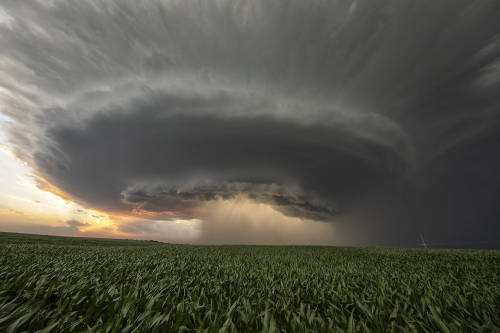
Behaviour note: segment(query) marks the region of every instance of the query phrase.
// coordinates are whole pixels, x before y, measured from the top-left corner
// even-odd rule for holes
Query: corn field
[[[200,246],[174,245],[151,242],[105,241],[86,241],[68,238],[7,237],[5,233],[0,239],[0,332],[351,332],[500,332],[500,251],[487,251],[275,246]]]

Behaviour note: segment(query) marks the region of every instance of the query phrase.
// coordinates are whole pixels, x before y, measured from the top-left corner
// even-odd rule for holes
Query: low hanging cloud
[[[496,150],[500,136],[500,75],[498,63],[500,56],[500,4],[496,0],[423,2],[405,1],[223,1],[208,3],[196,1],[85,1],[3,1],[0,6],[0,112],[11,120],[2,127],[10,148],[34,169],[40,180],[56,186],[75,200],[93,208],[120,213],[134,212],[152,220],[199,219],[205,222],[200,239],[222,241],[207,225],[211,225],[230,242],[232,232],[222,233],[214,217],[221,207],[229,208],[235,203],[269,208],[287,221],[297,218],[316,226],[316,220],[333,224],[337,236],[359,243],[376,241],[413,246],[415,235],[423,231],[436,239],[451,238],[459,245],[461,240],[472,235],[479,239],[499,239],[497,198],[500,185]],[[241,222],[236,236],[251,224]],[[273,228],[285,228],[285,222]]]
[[[80,227],[84,227],[89,226],[91,225],[88,223],[81,222],[76,220],[70,220],[66,221],[66,224],[69,226],[67,227],[77,230],[79,230]]]
[[[82,222],[75,220],[69,220],[59,225],[49,225],[41,223],[37,219],[30,217],[18,216],[14,217],[10,216],[0,215],[0,223],[3,232],[10,232],[49,235],[85,237],[112,237],[114,231],[110,228],[104,227],[88,230],[84,227],[91,227],[91,224]]]
[[[171,188],[157,187],[152,189],[140,188],[130,188],[122,192],[122,202],[133,206],[136,212],[152,212],[178,218],[195,218],[199,213],[199,208],[208,202],[220,200],[233,200],[240,195],[257,203],[266,204],[286,215],[321,221],[327,221],[333,219],[337,214],[337,210],[330,208],[332,204],[321,202],[316,198],[296,197],[294,191],[274,184],[234,183],[220,183],[212,185],[195,186],[190,188]]]

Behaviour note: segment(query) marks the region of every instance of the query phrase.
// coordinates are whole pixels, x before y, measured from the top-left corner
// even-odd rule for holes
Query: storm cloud
[[[11,120],[2,126],[12,150],[35,170],[41,181],[53,184],[77,201],[94,208],[114,212],[134,212],[157,220],[198,219],[204,222],[201,239],[233,242],[238,232],[216,212],[237,202],[270,208],[284,216],[283,220],[298,218],[316,226],[319,220],[335,226],[335,239],[341,243],[416,246],[421,232],[438,246],[499,246],[500,185],[498,148],[500,137],[500,9],[498,1],[258,1],[43,1],[23,2],[6,0],[0,6],[0,111]],[[248,223],[241,222],[242,230],[248,230]],[[284,222],[275,228],[287,228]]]
[[[157,101],[151,96],[147,102],[133,103],[130,107],[97,114],[84,125],[48,127],[44,138],[51,143],[35,153],[35,162],[39,170],[54,184],[84,201],[101,208],[124,209],[126,204],[143,202],[142,208],[158,206],[161,200],[163,207],[150,208],[156,210],[181,210],[180,202],[190,205],[196,202],[234,196],[244,192],[259,201],[273,202],[276,207],[294,206],[297,212],[310,210],[311,214],[334,212],[336,197],[348,197],[377,187],[402,173],[405,168],[405,160],[397,150],[399,145],[404,146],[404,141],[395,129],[380,140],[393,141],[389,147],[332,125],[320,124],[301,124],[290,120],[267,116],[249,115],[227,115],[232,105],[241,106],[243,102],[205,99],[164,97]],[[351,177],[345,177],[343,170],[349,170]]]

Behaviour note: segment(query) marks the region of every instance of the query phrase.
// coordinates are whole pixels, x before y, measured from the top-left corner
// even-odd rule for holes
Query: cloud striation
[[[205,222],[201,240],[223,242],[210,228],[229,241],[240,231],[221,232],[232,229],[217,211],[235,202],[271,208],[287,218],[326,222],[335,227],[335,243],[417,246],[419,232],[428,235],[429,243],[466,247],[485,241],[487,247],[499,246],[500,158],[497,153],[500,137],[500,4],[496,1],[294,1],[36,1],[24,2],[5,0],[0,7],[0,111],[12,120],[3,129],[16,155],[30,164],[39,176],[86,205],[111,212],[135,212],[158,220],[199,219]],[[243,221],[239,230],[250,230]],[[255,233],[255,242],[264,235]],[[288,228],[285,222],[275,228]]]

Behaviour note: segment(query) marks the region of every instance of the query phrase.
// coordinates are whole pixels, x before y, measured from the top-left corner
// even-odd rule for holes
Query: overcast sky
[[[0,5],[0,168],[0,230],[28,232],[138,238],[197,243],[242,243],[419,246],[421,233],[431,246],[500,248],[500,4],[497,0],[385,1],[301,1],[233,0],[131,1],[49,0],[31,1],[4,0]]]

